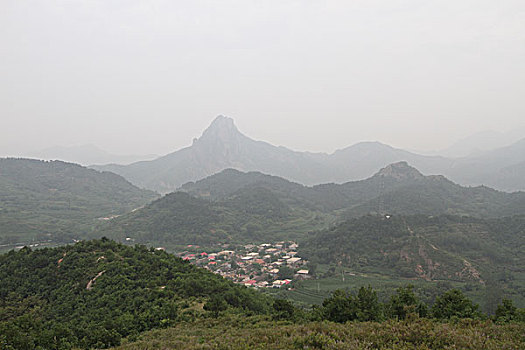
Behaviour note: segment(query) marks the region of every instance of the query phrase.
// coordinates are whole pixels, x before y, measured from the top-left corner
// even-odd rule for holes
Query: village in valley
[[[243,246],[232,247],[227,245],[217,247],[225,250],[214,249],[204,250],[197,246],[188,245],[186,250],[176,255],[198,266],[203,267],[237,283],[254,288],[289,288],[292,282],[312,278],[307,266],[307,261],[298,256],[297,250],[298,244],[294,242],[279,242],[274,244],[268,243],[257,245],[250,244]]]

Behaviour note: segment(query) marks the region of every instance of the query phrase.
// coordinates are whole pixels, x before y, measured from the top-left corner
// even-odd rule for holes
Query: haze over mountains
[[[244,171],[259,171],[266,174],[275,175],[306,185],[313,185],[332,182],[339,183],[367,178],[388,164],[405,160],[423,173],[444,175],[453,181],[463,185],[484,185],[507,191],[525,190],[525,139],[504,147],[461,158],[452,158],[422,155],[396,148],[377,142],[362,142],[329,154],[323,153],[299,152],[283,147],[278,147],[262,141],[256,141],[244,135],[236,128],[233,119],[219,115],[199,138],[194,140],[192,145],[154,160],[137,162],[126,166],[112,164],[93,167],[99,170],[111,171],[121,175],[136,185],[163,193],[167,193],[175,190],[187,182],[199,180],[228,168]]]
[[[432,153],[435,155],[440,155],[448,157],[463,157],[470,156],[494,149],[508,146],[522,139],[525,134],[525,129],[520,128],[507,132],[498,132],[489,130],[476,133],[459,140],[450,146],[437,152]]]
[[[86,145],[68,146],[58,146],[46,148],[38,151],[29,152],[26,156],[44,160],[58,160],[68,162],[77,163],[86,166],[96,164],[106,164],[110,163],[121,164],[128,164],[143,160],[149,160],[159,157],[156,155],[119,155],[110,153],[92,144],[84,144]]]

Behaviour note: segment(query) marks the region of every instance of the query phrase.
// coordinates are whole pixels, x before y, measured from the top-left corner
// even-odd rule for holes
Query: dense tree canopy
[[[217,314],[227,308],[236,308],[240,313],[252,314],[269,312],[271,305],[269,298],[252,290],[237,285],[207,271],[196,267],[170,254],[138,245],[134,247],[125,246],[106,239],[94,241],[81,242],[74,245],[51,249],[32,250],[27,248],[0,256],[0,342],[5,349],[67,349],[73,346],[86,348],[118,345],[122,337],[133,336],[152,328],[166,327],[182,320],[195,317],[199,312],[199,300],[207,300],[206,309]]]

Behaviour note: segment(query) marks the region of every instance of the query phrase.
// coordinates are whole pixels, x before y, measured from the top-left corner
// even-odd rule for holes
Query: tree
[[[391,297],[389,302],[386,306],[386,312],[388,317],[392,318],[396,318],[400,320],[406,319],[409,314],[417,314],[421,317],[425,317],[427,313],[427,308],[425,304],[419,301],[413,290],[415,286],[411,285],[406,286],[408,287],[401,287],[397,289],[396,294]]]
[[[214,317],[218,317],[219,313],[222,311],[226,310],[228,306],[228,304],[225,299],[224,296],[215,294],[216,295],[212,295],[208,301],[204,306],[204,310],[209,311],[213,313]]]
[[[277,319],[292,319],[294,315],[295,311],[295,309],[293,305],[288,301],[284,299],[276,299],[273,304],[274,318]]]
[[[512,301],[508,299],[503,299],[501,304],[498,305],[495,312],[495,320],[499,322],[508,322],[512,321],[517,320],[518,316],[518,311],[517,307],[514,306]]]
[[[330,321],[341,323],[357,319],[357,313],[358,311],[356,302],[352,296],[344,291],[339,289],[332,293],[332,296],[324,300],[322,305],[323,309],[322,313],[324,318]]]
[[[294,270],[286,266],[283,266],[279,268],[278,277],[280,279],[292,279],[294,274]]]
[[[479,310],[479,305],[475,304],[470,300],[458,289],[452,289],[437,297],[432,309],[432,316],[439,319],[449,319],[453,317],[464,318],[480,318],[481,314]]]
[[[358,310],[357,315],[359,321],[380,321],[382,318],[382,309],[381,305],[378,300],[377,294],[370,285],[367,287],[360,287],[356,300]]]

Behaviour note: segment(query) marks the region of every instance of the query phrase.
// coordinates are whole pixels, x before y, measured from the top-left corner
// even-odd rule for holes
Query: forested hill
[[[109,217],[122,214],[144,205],[158,196],[153,192],[139,189],[120,176],[109,172],[100,172],[74,164],[57,161],[45,161],[25,159],[0,159],[0,244],[17,243],[27,243],[33,241],[44,241],[51,240],[57,242],[71,241],[69,237],[73,235],[77,238],[92,228],[99,218]]]
[[[347,267],[349,271],[387,274],[392,276],[410,278],[421,278],[429,280],[469,281],[475,283],[498,283],[500,287],[507,284],[506,290],[516,294],[511,297],[522,299],[525,292],[523,288],[525,277],[523,269],[525,262],[525,216],[519,216],[487,220],[454,216],[427,217],[422,215],[416,216],[394,216],[389,217],[381,216],[367,216],[346,221],[329,229],[319,232],[302,242],[300,252],[309,260],[327,264],[338,264]]]
[[[322,193],[314,190],[310,187],[289,181],[280,177],[268,175],[258,172],[250,172],[246,173],[233,169],[228,169],[196,182],[188,182],[178,190],[186,192],[196,197],[217,201],[232,199],[240,195],[244,192],[255,188],[264,189],[271,193],[285,203],[292,206],[297,206],[325,211],[330,207],[330,198]]]
[[[495,217],[525,213],[525,193],[520,192],[512,193],[501,192],[485,187],[463,187],[452,182],[442,176],[425,176],[404,161],[387,166],[368,179],[340,184],[326,184],[309,187],[288,181],[284,179],[255,172],[245,173],[230,169],[202,180],[185,184],[181,189],[195,196],[217,200],[234,197],[247,189],[257,187],[270,191],[282,201],[290,205],[323,211],[344,210],[349,218],[374,213],[421,214],[435,215],[444,214],[454,214],[478,217]]]
[[[0,255],[0,343],[2,348],[22,350],[46,349],[97,348],[119,345],[122,337],[136,338],[141,332],[154,328],[163,328],[200,317],[207,310],[231,308],[244,315],[266,313],[271,305],[270,299],[255,291],[234,284],[212,273],[194,266],[160,250],[149,249],[144,246],[125,246],[106,239],[94,241],[86,241],[70,246],[48,249],[32,250],[28,248]],[[214,306],[208,302],[211,296],[221,302]]]
[[[167,195],[138,210],[114,219],[102,226],[94,233],[97,237],[106,236],[122,241],[126,238],[132,239],[136,242],[168,246],[189,244],[210,245],[227,242],[232,243],[260,242],[270,240],[294,239],[310,230],[326,227],[327,215],[319,215],[315,212],[299,208],[292,208],[281,200],[273,193],[263,188],[252,188],[246,190],[234,197],[219,201],[211,201],[195,197],[183,192],[175,192]]]
[[[254,172],[244,173],[230,169],[195,183],[188,183],[180,189],[184,191],[171,193],[134,212],[113,219],[94,232],[95,237],[107,236],[122,241],[127,238],[146,244],[175,245],[197,244],[202,245],[223,243],[260,242],[271,240],[301,239],[313,231],[326,228],[338,220],[372,214],[391,214],[458,215],[479,218],[492,218],[525,213],[525,193],[510,194],[483,187],[470,188],[457,185],[441,176],[425,176],[405,162],[389,165],[367,180],[339,184],[330,184],[308,187],[277,177]]]

